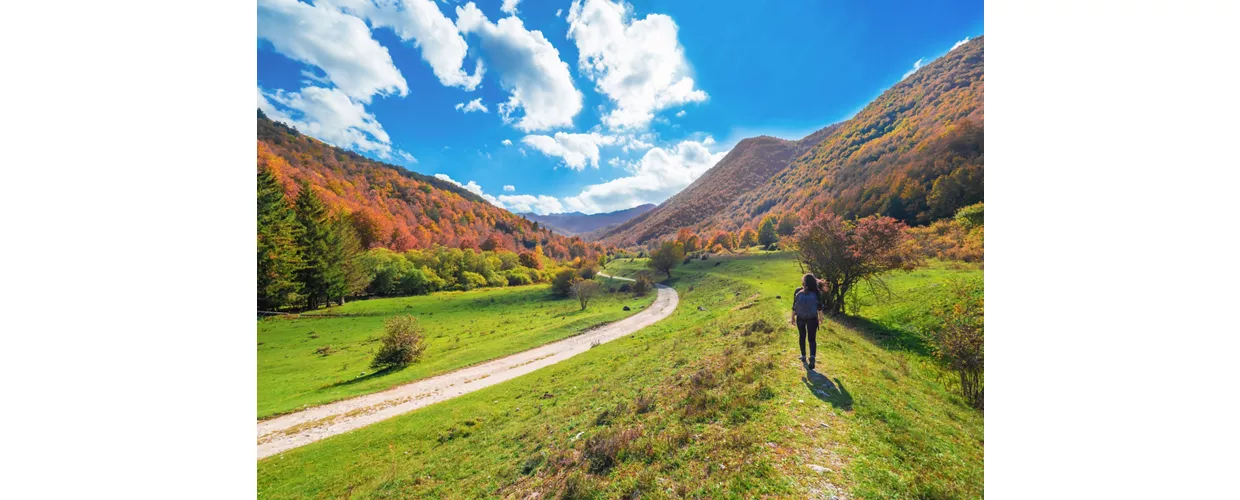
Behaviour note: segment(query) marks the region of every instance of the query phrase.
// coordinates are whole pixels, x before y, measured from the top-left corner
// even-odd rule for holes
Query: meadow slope
[[[531,374],[257,462],[260,498],[433,496],[450,498],[523,497],[535,492],[579,498],[639,495],[657,498],[676,496],[822,498],[833,496],[966,498],[983,496],[983,414],[967,406],[949,387],[950,379],[909,338],[946,280],[981,277],[980,269],[935,262],[927,269],[895,276],[898,296],[862,307],[857,319],[830,323],[819,333],[819,367],[806,372],[797,361],[796,332],[787,322],[790,296],[801,271],[788,253],[763,253],[695,262],[677,268],[667,283],[679,292],[681,304],[671,317],[637,332]],[[639,260],[610,263],[606,272],[629,276],[644,264]]]

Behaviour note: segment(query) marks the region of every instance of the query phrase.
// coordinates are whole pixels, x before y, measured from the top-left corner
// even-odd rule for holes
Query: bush
[[[579,272],[579,276],[584,279],[589,280],[594,279],[597,275],[599,270],[595,265],[591,263],[592,264],[584,264],[580,267]]]
[[[635,296],[643,296],[650,292],[653,287],[654,282],[649,272],[643,271],[637,274],[631,288]]]
[[[984,297],[983,284],[979,281],[962,281],[953,283],[950,297],[936,306],[935,315],[941,322],[937,327],[932,329],[928,339],[936,356],[943,365],[956,372],[959,378],[961,394],[969,404],[978,409],[983,408],[984,362]]]
[[[518,269],[509,270],[505,274],[506,279],[509,286],[516,286],[529,285],[533,283],[533,281],[530,277],[528,271],[522,271]]]
[[[557,272],[552,280],[551,290],[554,295],[566,297],[571,293],[571,287],[577,276],[576,272],[572,269],[566,268]]]
[[[398,368],[414,362],[420,359],[426,348],[424,336],[422,330],[415,317],[410,315],[392,317],[385,323],[386,333],[382,339],[382,345],[371,364],[371,368]]]
[[[468,271],[464,271],[462,274],[462,281],[460,285],[463,290],[471,290],[473,289],[487,286],[488,283],[487,278],[480,274]]]

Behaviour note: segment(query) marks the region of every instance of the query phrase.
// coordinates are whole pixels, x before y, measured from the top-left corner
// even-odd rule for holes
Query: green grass
[[[863,308],[855,330],[831,320],[819,334],[819,368],[809,375],[797,362],[796,332],[787,322],[791,298],[801,271],[787,253],[757,253],[741,257],[713,258],[677,268],[668,282],[680,292],[681,304],[673,316],[632,335],[608,343],[538,372],[258,462],[259,496],[266,498],[317,497],[524,497],[530,492],[586,498],[637,495],[654,498],[688,496],[743,498],[758,496],[803,498],[840,492],[858,498],[983,496],[983,414],[969,407],[944,384],[941,370],[925,355],[886,341],[868,329],[901,313],[905,319],[929,314],[928,303],[916,291],[955,272],[936,262],[925,273],[894,276],[893,285],[902,296]],[[609,263],[607,272],[625,276],[642,269],[641,260]],[[898,322],[888,322],[886,337],[914,335]]]
[[[584,312],[574,298],[551,298],[547,285],[436,293],[432,295],[359,301],[291,319],[286,317],[268,319],[258,322],[258,419],[385,389],[535,347],[580,333],[588,328],[634,314],[653,301],[653,295],[635,299],[628,295],[606,293],[594,299]],[[399,314],[415,314],[427,337],[427,349],[422,360],[399,371],[378,371],[369,367],[384,330],[384,320]],[[619,287],[620,281],[603,279],[604,287]],[[318,315],[349,315],[341,317],[314,317]],[[327,355],[316,351],[327,348]],[[622,311],[624,304],[633,310]]]

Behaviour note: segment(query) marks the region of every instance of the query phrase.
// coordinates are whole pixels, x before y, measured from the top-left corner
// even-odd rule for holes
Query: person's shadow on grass
[[[825,375],[810,368],[806,367],[806,373],[802,381],[812,394],[820,400],[828,403],[837,408],[847,411],[852,411],[853,399],[838,377],[833,381]]]

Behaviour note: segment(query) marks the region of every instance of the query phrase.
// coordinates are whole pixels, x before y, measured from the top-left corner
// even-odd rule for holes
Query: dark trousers
[[[799,334],[800,349],[802,357],[806,357],[806,342],[808,338],[810,348],[809,353],[809,357],[816,357],[816,333],[819,327],[819,321],[817,318],[809,319],[796,318],[796,323]]]

